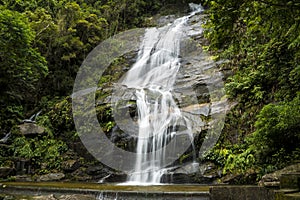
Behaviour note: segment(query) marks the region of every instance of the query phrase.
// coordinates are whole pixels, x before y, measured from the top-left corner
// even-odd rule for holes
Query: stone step
[[[285,200],[300,200],[300,192],[296,193],[290,194],[286,194],[285,196]]]
[[[282,174],[280,180],[280,188],[283,189],[299,189],[300,187],[300,172],[293,172],[295,173],[290,173]]]
[[[281,189],[279,190],[275,190],[274,192],[275,200],[286,200],[288,197],[288,195],[292,195],[300,191],[297,190],[299,189]]]
[[[55,195],[53,196],[70,195],[87,195],[97,197],[96,199],[113,200],[117,199],[136,200],[158,200],[210,200],[209,186],[197,185],[154,185],[150,186],[120,185],[109,184],[89,183],[78,183],[56,182],[7,182],[3,183],[0,183],[0,194],[4,194],[12,196],[17,195],[23,195],[35,197],[38,195],[40,196]],[[75,200],[75,198],[71,198]]]
[[[230,185],[226,186],[225,185],[221,186],[211,186],[210,189],[210,200],[273,200],[274,198],[274,192],[264,187],[254,186],[236,186]]]

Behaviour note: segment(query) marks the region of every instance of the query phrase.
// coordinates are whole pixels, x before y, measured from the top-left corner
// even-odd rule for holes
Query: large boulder
[[[203,184],[212,184],[216,179],[220,177],[220,172],[214,164],[209,162],[205,163],[201,163],[199,166],[199,163],[191,162],[193,163],[189,163],[179,166],[173,170],[171,170],[164,174],[161,181],[165,183],[186,184],[198,183]]]
[[[280,185],[280,180],[283,174],[293,173],[300,172],[300,163],[298,163],[286,167],[280,170],[276,171],[275,172],[264,175],[260,181],[258,182],[259,186],[272,187],[279,187]]]
[[[39,135],[45,133],[45,128],[34,123],[25,123],[18,125],[18,126],[21,134],[25,136],[34,135]]]

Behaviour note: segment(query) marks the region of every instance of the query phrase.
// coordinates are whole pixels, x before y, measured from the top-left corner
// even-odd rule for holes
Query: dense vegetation
[[[228,116],[224,131],[223,138],[210,156],[210,158],[222,166],[224,172],[251,173],[255,172],[261,175],[285,166],[300,158],[300,80],[300,1],[258,0],[243,1],[228,0],[206,1],[209,16],[206,25],[206,37],[211,41],[207,49],[219,59],[224,61],[220,67],[224,70],[232,69],[233,73],[226,81],[226,89],[229,98],[238,103]]]

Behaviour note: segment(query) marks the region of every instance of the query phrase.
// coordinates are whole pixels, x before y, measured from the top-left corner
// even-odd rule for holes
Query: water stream
[[[190,17],[203,10],[201,6],[196,6],[193,4],[194,10],[191,14],[177,19],[172,23],[160,28],[151,28],[147,29],[142,43],[140,48],[136,62],[128,72],[122,82],[127,88],[134,89],[136,99],[138,114],[138,131],[135,167],[131,174],[129,174],[127,184],[159,184],[162,176],[167,170],[165,161],[167,156],[165,148],[177,133],[179,135],[178,126],[185,126],[184,134],[187,134],[193,145],[193,136],[191,124],[184,116],[181,112],[172,94],[173,88],[176,78],[177,73],[180,67],[180,44],[184,36],[183,31],[187,22]],[[177,147],[174,145],[168,149]],[[152,152],[151,156],[148,156],[149,152]]]

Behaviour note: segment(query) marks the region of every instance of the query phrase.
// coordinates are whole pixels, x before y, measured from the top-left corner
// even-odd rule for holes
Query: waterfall
[[[202,6],[195,6],[195,3],[191,7],[195,9],[190,15],[177,19],[172,23],[160,28],[150,28],[146,30],[138,55],[136,62],[127,73],[122,81],[122,85],[134,90],[136,100],[138,116],[138,131],[136,155],[135,168],[128,177],[128,183],[137,184],[159,184],[161,177],[167,169],[165,167],[166,154],[164,147],[169,144],[177,133],[179,125],[184,123],[186,130],[185,134],[188,134],[192,141],[193,135],[189,121],[185,119],[178,106],[175,99],[172,94],[173,86],[175,82],[177,73],[180,67],[180,44],[184,35],[183,32],[184,26],[189,18],[202,10]],[[149,158],[148,154],[149,152],[153,152]],[[177,148],[174,145],[168,148]]]

